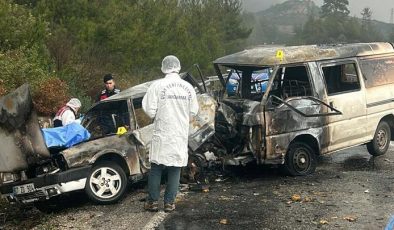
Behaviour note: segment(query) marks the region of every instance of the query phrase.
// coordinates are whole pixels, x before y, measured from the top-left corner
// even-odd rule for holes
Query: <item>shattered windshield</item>
[[[268,93],[267,97],[269,106],[277,106],[282,103],[282,100],[286,100],[289,98],[309,96],[313,96],[314,94],[312,90],[309,73],[307,66],[303,64],[298,65],[279,66],[275,76],[273,76],[274,67],[235,66],[220,66],[220,70],[225,81],[225,97],[232,98],[239,98],[257,101],[261,101],[266,91]],[[270,87],[267,86],[272,82]]]
[[[272,73],[273,69],[272,67],[241,67],[237,66],[235,67],[231,67],[223,68],[222,73],[226,73],[222,75],[225,80],[225,96],[232,98],[240,98],[249,99],[257,101],[260,101],[262,97],[267,90],[268,82]]]

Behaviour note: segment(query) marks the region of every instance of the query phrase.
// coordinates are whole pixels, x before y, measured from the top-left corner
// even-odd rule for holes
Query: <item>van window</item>
[[[278,97],[284,99],[293,97],[308,96],[312,96],[313,94],[309,78],[309,75],[306,66],[302,65],[300,66],[289,66],[283,67],[279,69],[273,83],[270,94]]]
[[[360,61],[360,67],[363,74],[366,79],[365,83],[365,87],[368,88],[381,85],[394,83],[394,57],[391,56],[389,57],[362,59]]]
[[[308,73],[305,66],[301,66],[283,67],[280,72],[282,76],[282,85],[281,83],[282,95],[283,99],[290,97],[305,96],[310,96],[312,95],[311,88],[309,80]]]
[[[331,66],[326,66],[322,67],[323,72],[328,94],[329,95],[351,91],[360,90],[360,84],[355,63],[348,63],[346,64],[339,64]]]

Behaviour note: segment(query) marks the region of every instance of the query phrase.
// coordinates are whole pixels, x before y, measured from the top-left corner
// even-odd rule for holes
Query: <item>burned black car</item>
[[[0,142],[2,146],[0,153],[0,173],[1,177],[0,192],[9,202],[33,203],[40,204],[55,196],[77,190],[85,190],[90,199],[98,203],[107,204],[118,201],[124,194],[129,183],[141,180],[150,168],[148,156],[148,149],[153,129],[152,122],[143,111],[141,107],[142,99],[151,82],[147,82],[125,90],[118,94],[97,103],[90,108],[84,117],[81,124],[90,132],[90,139],[69,148],[47,148],[38,124],[37,116],[32,103],[28,85],[23,85],[12,93],[0,98]],[[196,149],[214,134],[214,113],[216,109],[216,101],[202,91],[198,91],[197,95],[200,108],[198,115],[191,121],[190,134],[190,149]],[[181,75],[184,79],[196,85],[197,90],[203,90],[188,73]]]

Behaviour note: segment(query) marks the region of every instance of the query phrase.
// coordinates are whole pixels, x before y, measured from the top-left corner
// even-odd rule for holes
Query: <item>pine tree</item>
[[[324,0],[324,2],[321,8],[322,9],[321,16],[323,18],[332,17],[340,19],[346,18],[349,14],[350,12],[348,8],[349,3],[348,0]]]

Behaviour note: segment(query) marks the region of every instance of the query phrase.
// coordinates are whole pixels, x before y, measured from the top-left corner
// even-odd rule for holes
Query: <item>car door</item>
[[[327,117],[327,121],[329,133],[329,144],[328,151],[332,151],[366,142],[366,110],[365,95],[363,83],[361,80],[361,75],[356,60],[351,59],[349,60],[325,62],[320,64],[320,69],[326,85],[326,97],[329,105],[342,112],[341,115]]]

